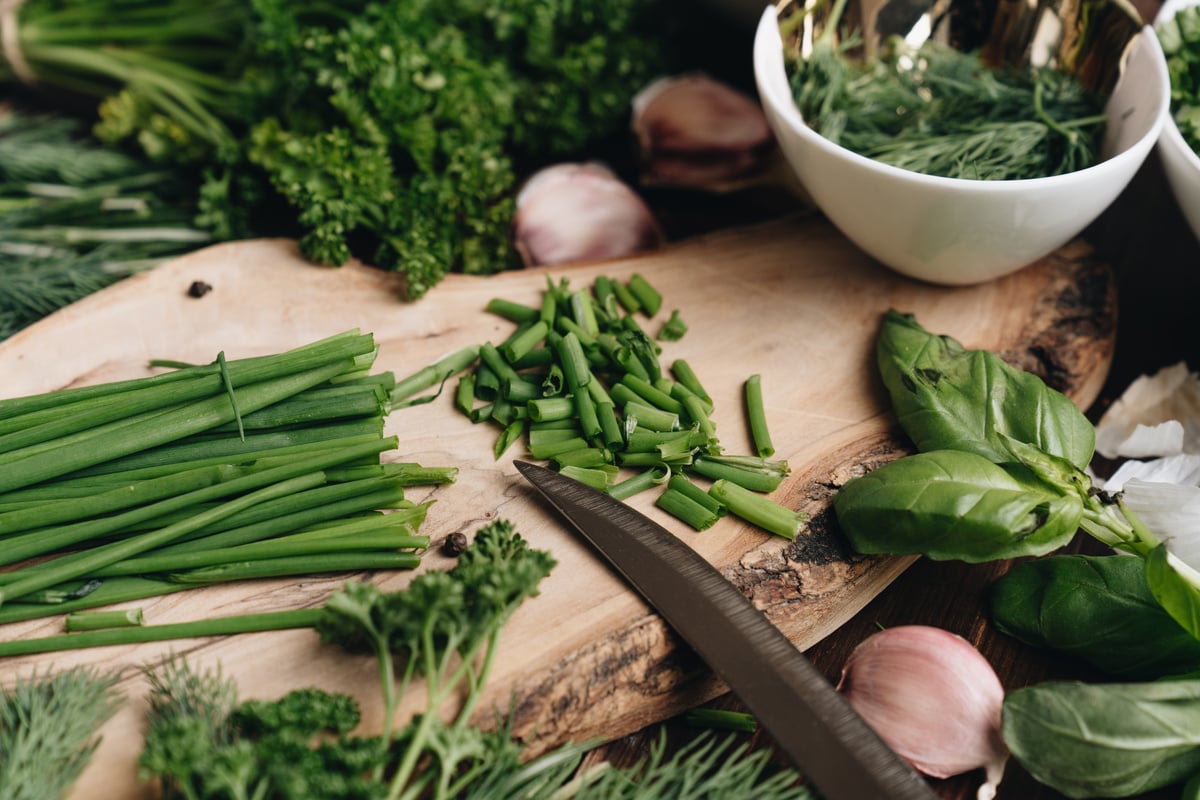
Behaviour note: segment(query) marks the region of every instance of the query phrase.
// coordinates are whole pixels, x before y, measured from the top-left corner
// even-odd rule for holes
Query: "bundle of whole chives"
[[[0,561],[15,567],[0,574],[0,623],[68,613],[169,593],[195,585],[260,577],[415,567],[429,540],[417,533],[429,503],[417,505],[404,498],[406,486],[452,482],[456,469],[384,462],[384,454],[397,448],[397,438],[384,435],[383,421],[396,395],[412,391],[412,383],[399,389],[392,374],[369,375],[377,348],[370,334],[349,331],[281,353],[198,365],[178,365],[150,377],[0,400]],[[434,384],[460,369],[477,350],[450,355],[432,371]]]
[[[548,279],[540,303],[528,305],[498,298],[489,302],[485,309],[516,324],[508,339],[464,350],[455,364],[463,374],[455,390],[454,407],[474,423],[489,422],[500,428],[493,452],[497,459],[523,439],[529,456],[621,499],[658,486],[662,490],[656,505],[699,531],[712,526],[727,510],[723,502],[683,477],[732,482],[758,495],[765,504],[779,505],[767,497],[789,473],[786,461],[768,459],[774,452],[766,425],[759,375],[747,380],[745,397],[755,454],[742,456],[724,454],[712,416],[713,401],[688,362],[677,358],[666,368],[660,361],[662,347],[644,331],[634,315],[653,317],[663,306],[662,296],[643,275],[633,274],[626,282],[599,275],[590,288],[572,288],[568,282]],[[800,517],[780,505],[778,516],[760,513],[762,507],[740,517],[780,535],[796,535],[785,522]],[[396,385],[426,387],[448,378],[444,358]],[[676,310],[660,338],[665,341],[677,339],[687,330]],[[634,469],[638,474],[624,480],[617,479],[616,468]]]

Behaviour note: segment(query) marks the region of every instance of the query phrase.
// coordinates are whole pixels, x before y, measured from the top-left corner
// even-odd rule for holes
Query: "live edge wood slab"
[[[596,276],[644,275],[666,298],[660,319],[677,309],[691,328],[681,341],[663,343],[663,362],[685,358],[714,397],[717,432],[728,453],[749,452],[741,395],[745,378],[760,374],[774,444],[793,472],[772,497],[811,516],[810,525],[794,543],[727,519],[699,534],[654,509],[652,493],[630,500],[689,543],[722,570],[801,649],[808,649],[853,616],[913,562],[908,558],[867,558],[852,554],[836,529],[828,504],[843,481],[906,452],[875,371],[873,353],[879,320],[888,307],[915,314],[920,324],[1040,374],[1086,409],[1101,389],[1112,357],[1116,319],[1113,275],[1085,243],[1077,242],[1007,278],[971,288],[936,287],[905,278],[878,266],[819,218],[788,218],[697,238],[637,258],[483,277],[451,276],[418,302],[401,301],[396,277],[355,263],[333,270],[304,263],[288,240],[247,241],[210,247],[93,295],[0,344],[0,396],[13,396],[148,374],[151,357],[197,362],[275,352],[350,328],[373,332],[379,345],[377,368],[404,377],[458,347],[506,338],[512,324],[483,311],[493,296],[536,305],[548,278],[588,287]],[[525,603],[506,628],[482,718],[514,701],[515,731],[535,753],[565,740],[614,739],[678,713],[726,691],[660,619],[538,501],[516,473],[511,460],[525,456],[520,445],[494,460],[495,427],[471,424],[452,408],[448,393],[434,402],[392,412],[387,427],[401,442],[389,459],[460,468],[455,484],[410,492],[413,500],[435,499],[422,531],[438,540],[451,532],[471,533],[494,517],[509,518],[534,546],[551,550],[558,564],[537,598]],[[309,630],[78,651],[0,661],[0,683],[77,664],[123,670],[124,707],[110,723],[75,796],[155,797],[135,776],[147,684],[142,670],[173,654],[236,679],[242,697],[272,698],[303,685],[350,693],[363,704],[365,731],[381,724],[373,663],[322,645]],[[149,624],[318,605],[349,576],[316,575],[201,589],[140,603]],[[0,627],[2,639],[58,634],[60,618]],[[398,589],[412,573],[380,573],[356,576]],[[446,568],[449,562],[432,547],[422,569]],[[202,298],[187,295],[194,280],[213,286]],[[651,334],[662,323],[642,321]]]

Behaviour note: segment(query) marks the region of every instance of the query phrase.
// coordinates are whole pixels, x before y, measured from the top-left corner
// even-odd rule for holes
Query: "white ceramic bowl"
[[[1200,158],[1185,141],[1169,112],[1158,142],[1158,150],[1163,166],[1164,174],[1184,216],[1196,236],[1200,239]],[[1156,25],[1175,16],[1181,9],[1198,4],[1200,0],[1166,0],[1155,19]]]
[[[1021,269],[1073,239],[1108,207],[1128,184],[1155,144],[1169,111],[1169,86],[1164,57],[1153,31],[1146,26],[1131,39],[1126,64],[1106,106],[1108,123],[1101,162],[1083,170],[1053,177],[1005,181],[967,180],[924,175],[877,162],[830,142],[807,126],[792,98],[775,8],[769,7],[761,14],[754,42],[754,68],[760,99],[784,155],[815,203],[832,223],[869,255],[902,274],[941,285],[968,285],[990,280]]]

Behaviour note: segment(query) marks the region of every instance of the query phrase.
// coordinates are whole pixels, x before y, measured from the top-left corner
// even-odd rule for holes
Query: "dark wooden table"
[[[1200,332],[1196,308],[1200,293],[1200,243],[1187,226],[1165,182],[1157,153],[1153,153],[1124,193],[1085,234],[1101,258],[1113,266],[1118,288],[1118,330],[1114,359],[1101,395],[1088,411],[1094,421],[1135,378],[1184,360],[1192,370],[1200,369]],[[1032,649],[993,630],[985,615],[987,589],[1013,562],[974,565],[921,559],[844,627],[809,650],[810,660],[834,682],[854,645],[879,628],[914,623],[933,625],[958,633],[974,643],[994,666],[1006,688],[1012,689],[1053,678],[1100,679],[1080,663]],[[679,237],[714,225],[747,222],[778,211],[785,199],[768,191],[729,197],[698,197],[690,193],[661,194],[655,198],[668,231]],[[1063,796],[1036,783],[1021,767],[1010,761],[997,800],[1054,800]],[[625,764],[641,756],[658,733],[657,727],[611,743],[594,757]],[[954,800],[974,798],[981,775],[971,774],[931,783],[939,796]],[[733,83],[746,85],[744,66],[727,66],[715,74]],[[676,720],[666,727],[675,741],[682,741],[695,732]],[[1098,552],[1098,546],[1082,533],[1069,549]],[[730,694],[715,701],[713,706],[739,709],[737,698]],[[1152,18],[1157,2],[1146,0],[1137,4],[1146,18]],[[761,733],[748,737],[757,746],[771,746],[768,735]],[[1176,797],[1178,792],[1166,791],[1145,797]]]

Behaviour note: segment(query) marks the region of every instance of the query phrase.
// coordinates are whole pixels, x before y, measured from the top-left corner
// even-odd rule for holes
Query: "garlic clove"
[[[773,161],[775,141],[762,109],[751,97],[699,72],[684,75],[660,78],[642,89],[633,99],[632,124],[643,165],[643,181],[656,184],[698,188],[721,189],[723,184],[743,179],[760,172]]]
[[[544,168],[529,178],[517,195],[513,228],[514,246],[526,266],[540,266],[615,258],[654,248],[662,244],[664,237],[651,211],[642,199],[609,169],[601,164],[590,163],[563,163]]]
[[[847,661],[837,687],[863,719],[893,750],[921,773],[940,779],[983,768],[986,780],[977,793],[979,800],[994,797],[1008,758],[1000,727],[1004,690],[991,664],[965,639],[944,629],[920,625],[906,625],[883,630],[860,642]]]

